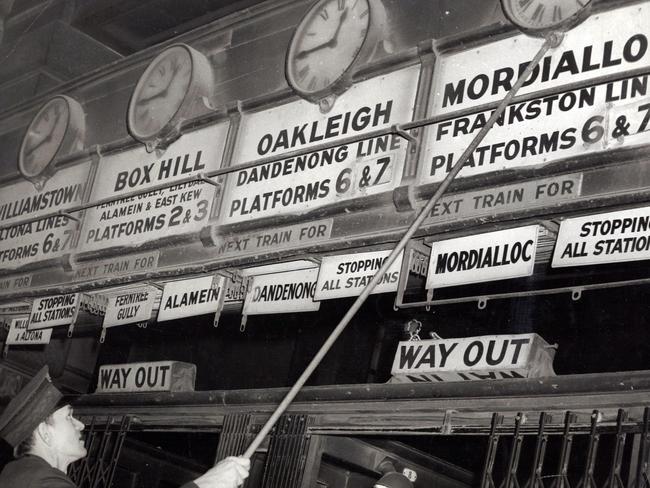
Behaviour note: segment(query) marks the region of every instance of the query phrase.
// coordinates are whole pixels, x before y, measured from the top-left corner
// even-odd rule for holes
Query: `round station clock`
[[[318,0],[308,11],[295,30],[288,49],[285,62],[285,72],[288,83],[298,95],[313,102],[318,102],[331,95],[341,93],[350,85],[353,67],[367,57],[376,44],[379,37],[378,21],[385,15],[380,5],[373,0]]]
[[[56,158],[66,155],[73,151],[82,149],[85,132],[85,123],[83,109],[79,103],[68,96],[58,95],[46,102],[36,114],[30,123],[23,138],[19,151],[18,164],[20,173],[27,179],[34,181],[44,181],[54,170],[52,163]]]
[[[128,130],[134,138],[146,144],[165,137],[185,116],[191,116],[191,105],[201,97],[208,97],[213,85],[212,69],[208,60],[203,54],[184,44],[177,44],[166,49],[150,63],[138,81],[130,99],[127,118]]]
[[[540,34],[555,30],[565,30],[585,19],[593,0],[501,0],[504,12],[510,21],[522,30],[534,34]]]

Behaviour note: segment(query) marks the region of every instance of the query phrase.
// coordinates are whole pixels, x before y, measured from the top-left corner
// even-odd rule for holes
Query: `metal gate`
[[[69,473],[71,478],[79,488],[109,488],[117,465],[124,440],[131,424],[131,418],[127,415],[122,417],[108,417],[101,426],[96,423],[96,417],[92,418],[90,425],[86,427],[86,446],[88,454],[84,459],[70,466]]]
[[[493,413],[480,487],[486,488],[650,488],[648,465],[650,458],[650,408],[645,408],[642,421],[628,421],[628,411],[619,409],[615,425],[601,423],[601,415],[598,410],[594,410],[588,423],[577,421],[577,415],[571,411],[566,412],[563,425],[550,424],[551,415],[542,411],[536,423],[528,421],[522,413],[515,416],[513,425],[504,425],[502,414]]]

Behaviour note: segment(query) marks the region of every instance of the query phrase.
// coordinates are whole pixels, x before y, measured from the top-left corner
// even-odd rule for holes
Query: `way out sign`
[[[194,364],[172,361],[133,363],[100,366],[96,393],[152,392],[169,392],[194,391],[196,368]]]
[[[522,334],[518,335],[501,335],[446,339],[438,339],[419,341],[404,341],[399,343],[392,369],[393,382],[435,382],[536,377],[554,375],[552,365],[555,349],[550,346],[537,334]]]

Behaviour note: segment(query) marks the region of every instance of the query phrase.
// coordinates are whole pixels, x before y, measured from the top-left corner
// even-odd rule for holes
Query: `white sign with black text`
[[[552,267],[580,266],[642,260],[650,259],[650,206],[585,216],[562,220],[557,238],[552,261]]]
[[[346,93],[338,97],[332,111],[326,114],[320,112],[318,105],[300,99],[262,111],[243,115],[233,158],[233,166],[265,157],[278,156],[278,161],[238,171],[229,175],[222,208],[222,222],[228,224],[266,217],[305,212],[326,205],[359,197],[390,191],[400,182],[408,142],[398,135],[388,135],[338,146],[282,160],[283,153],[328,143],[412,120],[420,68],[416,65],[356,83]]]
[[[26,316],[25,318],[16,318],[11,321],[6,340],[6,345],[38,345],[49,344],[51,338],[52,328],[32,330],[28,330],[28,324],[29,320]]]
[[[94,207],[87,210],[81,235],[80,247],[82,252],[102,249],[114,246],[132,246],[156,239],[199,231],[208,222],[215,193],[215,186],[198,181],[177,184],[162,190],[152,191]],[[198,173],[205,173],[219,168],[228,127],[226,122],[185,134],[167,148],[162,156],[146,152],[144,146],[107,156],[101,159],[90,199],[98,200],[143,190],[165,183],[170,183]]]
[[[59,169],[45,184],[44,188],[39,192],[31,182],[25,180],[0,187],[0,242],[0,269],[14,269],[25,264],[56,258],[69,253],[74,244],[73,239],[76,229],[76,223],[62,215],[10,227],[13,223],[66,209],[82,203],[91,164],[88,162]]]
[[[313,268],[277,273],[253,276],[245,299],[242,314],[248,315],[317,311],[320,307],[320,302],[314,300],[318,268]]]
[[[158,291],[150,287],[146,286],[141,288],[125,291],[119,294],[110,296],[104,318],[103,327],[105,328],[135,323],[147,321],[151,319],[153,305],[155,301]]]
[[[323,257],[320,268],[316,291],[316,300],[323,300],[360,295],[365,286],[370,282],[391,252],[390,250],[385,250]],[[395,292],[398,286],[400,271],[404,254],[402,251],[372,291],[373,294]]]
[[[556,351],[536,334],[518,334],[516,335],[500,335],[414,341],[403,341],[399,343],[392,367],[393,381],[417,382],[426,381],[459,381],[489,379],[520,378],[554,375],[552,363]]]
[[[440,241],[433,242],[426,287],[430,289],[527,276],[531,275],[534,267],[539,226],[533,225],[524,227],[504,230]]]
[[[32,309],[30,315],[28,329],[32,330],[72,324],[75,317],[80,297],[80,294],[66,294],[39,298],[35,299],[32,305]]]
[[[207,276],[187,280],[183,280],[166,283],[162,295],[158,317],[158,322],[199,315],[220,312],[224,299],[224,276]]]

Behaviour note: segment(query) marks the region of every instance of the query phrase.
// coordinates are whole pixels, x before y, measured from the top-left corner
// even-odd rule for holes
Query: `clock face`
[[[286,73],[289,84],[302,96],[327,96],[345,76],[355,61],[367,37],[370,26],[371,9],[368,0],[319,0],[307,13],[295,31],[286,59]]]
[[[43,106],[32,120],[24,136],[19,153],[19,169],[24,176],[29,178],[40,174],[55,157],[64,140],[70,119],[70,109],[65,98],[61,97],[54,97]]]
[[[140,78],[133,93],[128,110],[128,124],[130,132],[136,139],[145,140],[155,137],[172,121],[181,107],[192,84],[193,72],[193,60],[189,49],[184,46],[179,45],[170,47],[153,60]]]
[[[543,30],[550,30],[562,27],[567,28],[578,22],[581,18],[580,14],[584,13],[592,0],[502,0],[502,4],[504,11],[509,19],[521,29],[534,31]]]

